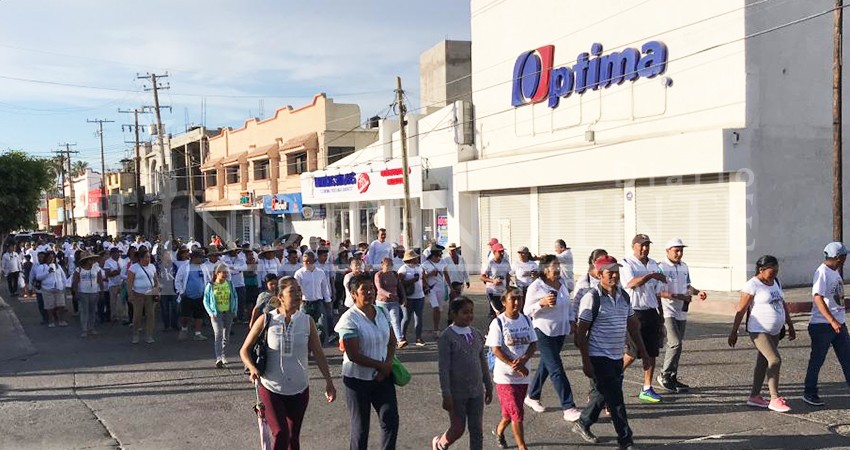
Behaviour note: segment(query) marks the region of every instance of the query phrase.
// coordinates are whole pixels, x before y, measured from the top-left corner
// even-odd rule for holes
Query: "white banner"
[[[404,198],[403,175],[400,159],[395,159],[385,163],[381,162],[330,171],[318,171],[301,174],[301,191],[303,204],[311,204],[334,203],[399,199]],[[420,158],[409,158],[409,181],[411,197],[420,197],[422,190],[422,172]]]

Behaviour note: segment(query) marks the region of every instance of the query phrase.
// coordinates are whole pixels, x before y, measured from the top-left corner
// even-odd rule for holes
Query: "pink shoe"
[[[771,400],[768,407],[770,410],[781,413],[785,413],[791,411],[791,408],[787,404],[783,397],[778,397]]]
[[[747,401],[746,404],[749,406],[761,408],[769,408],[770,403],[766,400],[760,395],[750,396]]]

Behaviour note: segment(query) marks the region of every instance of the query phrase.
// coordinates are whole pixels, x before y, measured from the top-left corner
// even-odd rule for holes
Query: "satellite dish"
[[[313,208],[308,206],[304,206],[303,208],[302,206],[302,216],[306,219],[310,220],[309,219],[313,218],[314,214],[314,212]]]

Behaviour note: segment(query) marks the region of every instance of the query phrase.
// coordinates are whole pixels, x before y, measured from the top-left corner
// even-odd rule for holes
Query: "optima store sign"
[[[622,84],[626,81],[634,82],[640,78],[652,78],[665,72],[667,63],[667,47],[659,41],[651,41],[642,45],[641,49],[630,48],[604,55],[602,45],[598,43],[592,44],[590,53],[585,52],[578,54],[574,66],[553,68],[554,54],[554,45],[549,45],[522,53],[516,60],[513,74],[512,105],[516,107],[543,102],[548,98],[548,107],[557,108],[561,98],[567,98],[574,93],[581,95],[590,90],[596,90]]]

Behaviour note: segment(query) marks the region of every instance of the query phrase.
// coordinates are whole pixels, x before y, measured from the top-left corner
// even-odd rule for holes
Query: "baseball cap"
[[[666,243],[665,249],[668,249],[676,247],[688,247],[683,242],[681,238],[673,238]]]
[[[520,253],[526,253],[530,254],[528,247],[524,246],[520,246],[517,252]]]
[[[609,270],[610,271],[618,271],[622,265],[617,262],[617,259],[609,255],[605,255],[601,256],[594,261],[594,267],[599,271]]]
[[[493,252],[497,252],[504,251],[504,246],[498,242],[493,245],[492,245],[491,249]]]
[[[637,244],[652,243],[652,242],[649,237],[645,234],[637,234],[632,240],[632,244]]]
[[[825,258],[836,258],[848,255],[848,250],[842,242],[830,242],[824,249],[824,254]]]

